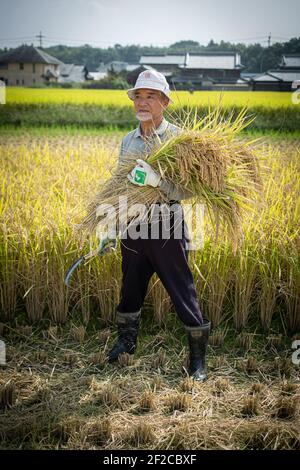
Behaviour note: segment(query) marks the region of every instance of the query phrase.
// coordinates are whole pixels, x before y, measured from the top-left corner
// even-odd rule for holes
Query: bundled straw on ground
[[[195,202],[204,203],[211,221],[227,230],[228,237],[236,248],[242,235],[242,218],[243,210],[251,208],[251,204],[255,199],[255,193],[260,187],[258,160],[252,142],[239,141],[236,137],[238,133],[250,123],[251,119],[247,118],[245,108],[236,118],[232,115],[225,119],[218,108],[208,113],[205,118],[198,120],[196,114],[192,121],[190,114],[185,120],[177,134],[170,135],[164,142],[157,142],[145,159],[163,178],[188,191]],[[85,230],[91,233],[103,223],[107,224],[110,216],[103,217],[103,207],[113,207],[115,211],[113,217],[117,216],[117,223],[124,220],[123,210],[127,210],[137,204],[145,204],[145,213],[153,204],[167,201],[166,195],[158,188],[136,186],[128,181],[127,175],[136,165],[136,155],[129,155],[121,159],[115,172],[100,190],[88,207],[88,213],[77,228]],[[126,205],[120,204],[119,196],[126,196]],[[128,226],[135,217],[127,218]]]

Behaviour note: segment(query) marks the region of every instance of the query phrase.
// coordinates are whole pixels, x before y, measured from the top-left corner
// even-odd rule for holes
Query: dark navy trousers
[[[189,267],[188,261],[187,238],[183,229],[183,235],[179,240],[171,236],[168,240],[160,237],[157,239],[143,239],[141,238],[133,239],[129,236],[121,238],[122,268],[123,275],[121,293],[121,300],[117,308],[120,313],[128,313],[140,311],[146,295],[149,282],[152,275],[156,272],[169,295],[180,319],[186,326],[200,326],[204,322],[198,301],[192,273]]]

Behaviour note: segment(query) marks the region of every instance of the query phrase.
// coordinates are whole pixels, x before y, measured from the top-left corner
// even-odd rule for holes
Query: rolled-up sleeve
[[[174,200],[178,201],[191,198],[193,196],[192,192],[181,186],[176,185],[170,181],[166,180],[162,180],[162,182],[159,188],[161,191],[165,193],[170,200]]]
[[[124,150],[124,140],[123,138],[120,146],[118,160],[120,164],[120,161],[124,155],[125,151]]]

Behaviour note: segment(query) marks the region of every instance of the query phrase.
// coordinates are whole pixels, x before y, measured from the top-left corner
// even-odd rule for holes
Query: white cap
[[[132,101],[134,98],[134,94],[135,90],[141,89],[143,88],[156,90],[160,91],[172,102],[169,96],[170,92],[169,85],[164,75],[161,73],[153,69],[149,69],[140,73],[135,84],[134,88],[127,90],[127,94]]]

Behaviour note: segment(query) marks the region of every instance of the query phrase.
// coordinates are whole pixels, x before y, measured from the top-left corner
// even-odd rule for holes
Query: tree
[[[170,44],[170,48],[174,48],[187,47],[199,46],[200,44],[198,42],[191,40],[183,40],[178,42],[177,42],[171,45]]]

